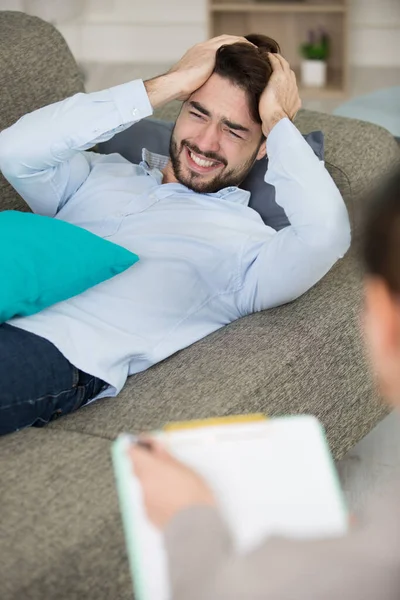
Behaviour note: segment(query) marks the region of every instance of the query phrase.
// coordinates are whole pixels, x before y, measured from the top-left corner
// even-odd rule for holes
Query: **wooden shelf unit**
[[[283,53],[296,72],[300,83],[299,73],[301,57],[299,51],[300,44],[305,41],[309,30],[322,26],[328,31],[331,39],[331,54],[328,60],[328,80],[326,88],[300,88],[302,98],[325,98],[342,97],[347,95],[349,70],[348,63],[348,0],[322,0],[318,1],[300,0],[295,2],[260,0],[208,0],[208,13],[209,37],[226,33],[236,35],[245,35],[249,33],[263,33],[276,39],[279,43]]]
[[[320,5],[304,3],[296,3],[282,2],[281,4],[277,3],[271,3],[265,0],[264,4],[261,0],[259,2],[245,3],[242,4],[238,2],[225,2],[214,3],[210,5],[211,12],[245,12],[268,13],[342,13],[346,12],[346,7],[342,5],[336,5],[332,4]]]

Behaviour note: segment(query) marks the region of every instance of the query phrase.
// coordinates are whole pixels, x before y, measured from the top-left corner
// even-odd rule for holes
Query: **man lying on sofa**
[[[31,425],[41,425],[94,399],[118,395],[128,376],[146,369],[241,316],[293,301],[321,279],[350,246],[350,227],[345,205],[330,175],[291,122],[300,106],[295,76],[272,39],[256,35],[245,38],[224,35],[193,47],[168,73],[149,81],[136,80],[101,92],[80,94],[30,113],[0,134],[0,170],[35,213],[70,223],[138,254],[140,262],[109,280],[32,315],[12,319],[0,326],[0,434]],[[184,101],[171,138],[169,161],[159,169],[145,162],[135,166],[117,154],[105,156],[87,150],[153,113],[153,109],[175,99]],[[276,200],[285,210],[291,225],[277,232],[264,225],[260,216],[248,206],[249,192],[237,188],[256,161],[266,156],[270,159],[266,179],[276,189]]]

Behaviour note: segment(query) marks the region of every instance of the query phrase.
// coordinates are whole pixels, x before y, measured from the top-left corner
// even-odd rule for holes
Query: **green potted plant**
[[[327,71],[327,60],[329,56],[330,44],[329,34],[322,28],[316,30],[310,30],[308,34],[308,40],[300,46],[300,51],[303,58],[301,62],[301,81],[303,86],[308,87],[323,87],[326,85]]]

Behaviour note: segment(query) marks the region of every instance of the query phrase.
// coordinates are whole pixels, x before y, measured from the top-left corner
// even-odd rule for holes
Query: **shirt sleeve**
[[[54,217],[60,209],[83,183],[89,175],[92,164],[98,157],[95,153],[84,152],[96,144],[105,141],[143,118],[152,114],[152,107],[142,80],[136,80],[103,91],[91,93],[79,93],[62,101],[41,108],[22,117],[14,124],[0,133],[0,169],[5,177],[35,213]]]
[[[228,528],[217,510],[209,507],[195,507],[179,512],[166,527],[165,540],[168,557],[173,600],[298,600],[364,600],[368,599],[397,600],[400,583],[400,513],[398,504],[386,512],[382,522],[368,521],[370,525],[360,523],[356,530],[344,537],[309,541],[269,538],[252,551],[245,554],[239,554],[234,551]]]
[[[349,247],[351,235],[348,214],[340,193],[325,167],[290,120],[285,117],[273,128],[267,139],[267,148],[269,163],[265,181],[275,186],[277,203],[284,209],[291,225],[277,232],[269,230],[265,240],[250,240],[248,251],[244,250],[244,282],[243,313],[254,312],[292,301],[304,293],[322,278],[339,258],[343,257]]]

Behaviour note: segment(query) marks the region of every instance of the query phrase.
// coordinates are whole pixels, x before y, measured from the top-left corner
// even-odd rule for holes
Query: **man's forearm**
[[[277,110],[263,119],[262,122],[262,130],[265,137],[268,138],[268,136],[274,127],[281,120],[288,117],[288,115],[282,111]]]
[[[155,109],[171,101],[179,99],[182,95],[183,91],[180,86],[181,86],[182,78],[176,75],[176,73],[168,73],[144,82],[145,87],[152,107]]]
[[[34,212],[54,217],[60,205],[68,200],[68,190],[77,189],[89,174],[88,160],[83,152],[98,143],[105,141],[137,121],[152,114],[152,107],[142,80],[137,80],[99,92],[87,94],[80,93],[57,103],[46,106],[26,115],[9,128],[0,132],[0,170],[9,182],[25,200]]]
[[[327,170],[292,123],[287,118],[279,121],[271,131],[267,139],[267,148],[269,163],[266,175],[266,182],[274,186],[276,191],[276,201],[285,211],[292,226],[296,232],[297,236],[306,243],[314,246],[332,244],[338,247],[338,254],[342,254],[347,250],[350,238],[349,221],[347,211],[340,193]]]
[[[152,114],[152,108],[142,82],[138,80],[98,92],[87,94],[79,93],[65,100],[43,107],[24,116],[13,125],[0,133],[0,168],[6,172],[10,166],[23,174],[29,174],[56,166],[72,157],[76,153],[90,148],[97,143],[105,141],[137,121]]]

